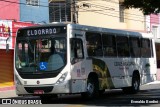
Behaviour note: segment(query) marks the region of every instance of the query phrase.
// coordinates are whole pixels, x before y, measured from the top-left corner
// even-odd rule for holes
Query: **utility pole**
[[[72,6],[72,13],[73,19],[72,17],[72,22],[76,24],[77,22],[78,24],[78,13],[75,0],[73,0],[73,2],[71,6]]]

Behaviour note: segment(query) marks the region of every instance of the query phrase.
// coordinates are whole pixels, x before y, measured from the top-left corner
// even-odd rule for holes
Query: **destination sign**
[[[39,35],[43,35],[56,34],[57,33],[57,29],[55,28],[51,28],[47,29],[43,29],[31,30],[27,30],[27,34],[28,36]]]
[[[24,36],[35,36],[48,35],[52,35],[62,33],[66,33],[66,27],[65,26],[61,26],[59,27],[41,27],[26,29],[24,29],[18,32],[20,37],[21,36],[23,35]]]

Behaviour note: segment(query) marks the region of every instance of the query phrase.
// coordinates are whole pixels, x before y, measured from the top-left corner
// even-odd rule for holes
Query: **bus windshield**
[[[23,73],[31,73],[40,72],[38,73],[48,72],[53,73],[64,67],[66,64],[66,36],[49,36],[47,37],[41,36],[37,37],[18,37],[16,41],[15,62],[15,66],[18,72]]]

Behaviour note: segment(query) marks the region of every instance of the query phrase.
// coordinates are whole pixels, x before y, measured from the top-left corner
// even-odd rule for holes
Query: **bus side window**
[[[150,58],[151,56],[151,47],[150,49],[151,45],[150,47],[151,43],[150,45],[150,40],[145,38],[143,38],[142,41],[141,54],[142,57],[146,58]]]
[[[137,58],[141,57],[141,50],[140,39],[137,37],[130,37],[129,39],[130,47],[130,51],[131,57]]]
[[[80,60],[84,58],[83,49],[83,44],[81,39],[73,38],[70,40],[71,48],[71,63],[73,64],[80,61]]]
[[[87,53],[89,57],[98,56],[98,57],[103,56],[102,45],[101,34],[100,33],[86,32],[86,37],[87,45],[86,43],[87,47]]]
[[[119,57],[129,57],[130,55],[129,45],[128,38],[127,36],[120,36],[122,35],[116,37],[117,46],[118,56]]]
[[[104,55],[105,56],[110,57],[113,56],[111,57],[116,57],[117,55],[116,46],[116,42],[114,34],[102,34],[103,47]]]

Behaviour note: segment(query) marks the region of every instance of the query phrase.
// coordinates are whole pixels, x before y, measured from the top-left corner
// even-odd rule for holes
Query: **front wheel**
[[[88,78],[87,85],[87,92],[81,93],[81,96],[85,98],[93,98],[98,96],[99,90],[98,92],[99,88],[98,82],[99,84],[98,79],[94,78],[95,79],[91,78]]]

